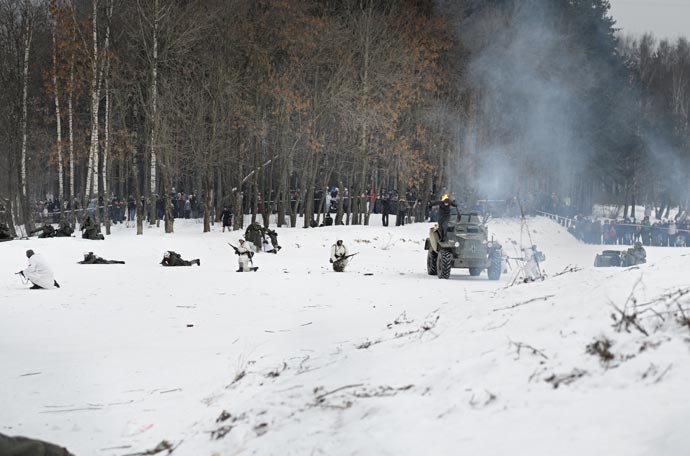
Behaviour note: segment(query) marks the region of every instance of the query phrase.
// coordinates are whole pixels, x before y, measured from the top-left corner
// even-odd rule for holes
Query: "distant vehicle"
[[[622,265],[621,258],[621,251],[613,250],[604,250],[601,254],[597,254],[595,258],[594,265],[596,267],[619,267]]]
[[[427,271],[429,275],[436,275],[441,279],[449,279],[451,268],[468,268],[471,276],[478,276],[486,269],[490,280],[499,280],[501,272],[502,246],[498,242],[488,239],[488,232],[486,224],[476,212],[466,214],[452,214],[448,226],[447,239],[441,243],[437,225],[431,228],[425,243],[425,250],[427,250]],[[454,222],[452,215],[456,215]]]
[[[624,251],[608,250],[604,250],[601,254],[597,254],[595,258],[594,265],[596,267],[628,267],[646,263],[646,252],[641,242],[637,241],[632,249],[630,248]]]

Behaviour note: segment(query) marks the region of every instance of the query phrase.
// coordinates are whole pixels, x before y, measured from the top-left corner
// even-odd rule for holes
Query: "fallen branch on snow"
[[[551,383],[554,389],[558,388],[561,384],[568,385],[587,374],[587,371],[576,368],[575,367],[571,373],[567,374],[556,375],[555,373],[548,377],[544,379],[547,383]]]
[[[395,388],[390,386],[380,386],[374,389],[369,391],[357,392],[358,391],[352,392],[353,396],[360,398],[383,397],[387,397],[394,396],[400,391],[406,391],[410,389],[415,385],[409,384],[402,387]]]
[[[617,306],[612,302],[609,302],[620,315],[612,314],[611,317],[614,321],[614,329],[618,332],[625,330],[626,332],[630,332],[630,326],[634,327],[647,337],[648,333],[637,320],[637,313],[636,309],[637,305],[637,301],[635,294],[636,289],[642,282],[642,274],[633,286],[631,292],[626,300],[622,309]]]
[[[377,339],[373,341],[367,340],[355,346],[356,349],[367,349],[371,346],[382,342],[382,340],[378,339]]]
[[[169,456],[177,447],[181,442],[174,446],[166,440],[162,440],[157,446],[152,449],[144,451],[145,452],[129,453],[122,456],[145,456],[154,455],[166,451]]]
[[[555,296],[556,295],[545,295],[545,296],[533,298],[526,301],[515,304],[511,306],[500,308],[493,309],[494,313],[496,311],[507,310],[511,309],[538,301],[545,301]]]
[[[387,324],[387,328],[390,329],[394,326],[396,325],[407,324],[413,323],[414,321],[407,318],[406,311],[404,311],[391,323]]]
[[[362,384],[352,384],[350,385],[346,385],[327,392],[317,395],[315,399],[316,403],[319,404],[323,402],[326,397],[343,390],[353,388],[360,387],[364,385]],[[319,388],[315,388],[314,392],[316,393],[320,388],[319,386]]]
[[[230,388],[246,376],[246,371],[243,370],[238,373],[230,384],[226,386],[226,388]]]
[[[359,398],[388,397],[395,396],[398,392],[410,390],[414,385],[410,384],[399,387],[393,387],[386,385],[375,387],[365,387],[364,384],[353,384],[351,385],[346,385],[324,393],[318,394],[313,405],[317,405],[325,407],[342,408],[349,408],[354,402],[347,398],[343,398],[342,406],[331,403],[326,403],[327,398],[331,397],[335,394],[347,390],[364,387],[360,390],[355,390],[347,393],[350,397]],[[319,387],[314,389],[315,394],[323,388]]]
[[[545,359],[548,359],[548,356],[542,351],[530,345],[519,342],[515,342],[509,339],[509,344],[516,346],[516,353],[517,357],[514,359],[519,359],[521,350],[523,348],[530,350],[533,355],[539,356]]]
[[[577,272],[582,270],[582,268],[576,266],[568,265],[564,270],[560,272],[555,274],[554,277],[556,277],[569,273]]]

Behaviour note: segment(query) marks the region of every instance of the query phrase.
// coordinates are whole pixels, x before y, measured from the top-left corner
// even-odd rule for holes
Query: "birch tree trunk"
[[[28,117],[27,108],[28,86],[28,75],[29,65],[30,47],[32,39],[33,27],[33,16],[31,10],[31,5],[29,0],[25,1],[25,12],[26,16],[25,20],[24,45],[23,71],[22,106],[21,135],[22,133],[21,152],[21,177],[22,197],[26,200],[24,205],[28,204],[27,193],[26,152],[27,154],[27,127]]]
[[[361,159],[365,170],[367,162],[367,135],[368,123],[366,110],[369,103],[369,67],[371,39],[373,8],[373,3],[369,2],[369,10],[365,15],[364,37],[363,38],[362,86],[360,113],[365,117],[361,126],[360,149]],[[358,205],[358,212],[355,219],[357,224],[361,224],[361,210]],[[365,172],[363,171],[361,187],[367,190],[365,178],[366,180]],[[365,224],[368,224],[368,212],[365,218]],[[358,198],[362,189],[358,187]]]
[[[110,68],[109,45],[110,31],[113,8],[113,0],[108,0],[107,21],[106,33],[104,47],[104,63],[105,95],[104,142],[102,175],[103,185],[104,219],[105,217],[106,234],[110,236],[110,220],[108,207],[110,199],[109,194],[108,164],[110,149],[110,90]]]
[[[59,188],[58,192],[58,196],[61,203],[60,208],[61,220],[63,219],[64,195],[63,163],[62,148],[61,118],[61,114],[59,98],[59,91],[57,73],[57,19],[53,25],[52,31],[53,49],[52,57],[53,69],[53,78],[54,97],[56,121],[57,155],[58,179],[58,184]]]
[[[77,219],[77,209],[75,205],[75,186],[74,163],[74,138],[73,107],[75,60],[75,55],[73,49],[70,59],[70,70],[68,94],[68,118],[69,152],[69,167],[70,179],[69,184],[70,206],[72,209],[72,214],[71,219],[73,224],[75,224]]]
[[[93,16],[92,21],[92,37],[93,43],[92,66],[91,95],[91,137],[87,170],[84,207],[91,198],[93,193],[93,186],[98,187],[97,179],[99,166],[98,161],[98,117],[99,103],[98,84],[98,65],[99,61],[98,57],[97,24],[97,0],[92,0],[92,12]]]
[[[155,201],[156,188],[157,154],[155,144],[157,120],[157,76],[158,54],[158,38],[159,16],[159,0],[154,0],[154,7],[153,30],[153,50],[151,66],[152,77],[151,86],[151,121],[150,144],[150,202]],[[149,223],[153,224],[156,214],[155,205],[150,205]]]

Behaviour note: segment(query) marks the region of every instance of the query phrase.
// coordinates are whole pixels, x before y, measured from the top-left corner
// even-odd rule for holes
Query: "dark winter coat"
[[[166,266],[190,266],[195,263],[191,262],[193,261],[188,261],[181,258],[180,254],[173,251],[169,251],[169,257],[165,259],[165,256],[161,262],[161,265]]]
[[[90,253],[86,254],[83,261],[77,262],[80,264],[125,264],[125,261],[113,260],[107,260],[93,254],[93,252],[88,252]]]
[[[100,228],[91,218],[87,216],[81,229],[83,231],[82,236],[83,239],[98,240],[104,240],[104,236],[100,232]]]
[[[70,223],[65,222],[61,222],[59,227],[55,234],[56,237],[71,237],[71,235],[74,231],[74,230]]]
[[[388,198],[384,198],[382,202],[382,214],[384,215],[388,215],[390,214],[391,204],[390,206],[390,201]]]
[[[254,222],[248,226],[245,232],[245,240],[251,242],[255,246],[257,250],[261,249],[264,230],[261,224]]]
[[[454,201],[447,200],[445,201],[437,201],[430,203],[430,207],[438,206],[438,224],[446,223],[450,221],[451,211],[451,207],[458,207]]]
[[[221,214],[221,218],[222,226],[230,226],[232,217],[231,211],[229,209],[225,209]]]

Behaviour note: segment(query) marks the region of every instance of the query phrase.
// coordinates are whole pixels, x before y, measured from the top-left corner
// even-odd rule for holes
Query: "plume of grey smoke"
[[[569,29],[569,25],[549,0],[525,0],[513,2],[498,2],[500,6],[482,8],[458,24],[458,42],[466,49],[470,59],[461,89],[471,94],[466,116],[459,128],[455,154],[456,159],[451,188],[458,194],[469,188],[477,195],[494,199],[502,199],[519,193],[532,195],[556,189],[564,194],[571,192],[589,166],[588,159],[595,154],[591,138],[600,124],[590,94],[601,78],[607,78],[606,68],[593,70],[591,60]]]
[[[521,193],[532,193],[545,190],[549,182],[555,182],[564,187],[570,186],[585,167],[582,158],[588,156],[591,146],[588,136],[581,133],[592,123],[586,94],[594,85],[596,76],[582,71],[586,57],[570,38],[566,30],[558,29],[558,19],[546,0],[519,1],[510,9],[488,10],[467,28],[462,40],[478,44],[481,50],[470,63],[469,81],[473,90],[479,93],[481,106],[469,116],[481,116],[478,121],[467,125],[465,132],[464,155],[460,155],[460,173],[465,168],[472,173],[463,180],[474,181],[475,189],[493,199]]]

